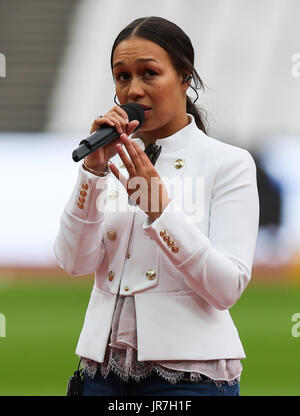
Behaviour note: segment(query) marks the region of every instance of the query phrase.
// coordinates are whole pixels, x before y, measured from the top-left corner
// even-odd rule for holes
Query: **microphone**
[[[100,129],[95,131],[91,135],[84,139],[79,143],[79,147],[72,152],[72,157],[75,162],[79,161],[89,154],[100,148],[104,146],[108,143],[118,138],[120,135],[114,127],[103,125]],[[128,103],[120,107],[127,113],[129,121],[138,120],[139,124],[135,130],[141,126],[145,119],[144,110],[142,106],[136,103]]]

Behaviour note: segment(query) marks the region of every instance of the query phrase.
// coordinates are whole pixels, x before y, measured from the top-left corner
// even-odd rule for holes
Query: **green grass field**
[[[0,396],[6,395],[13,396],[65,395],[67,381],[79,362],[74,352],[82,324],[92,285],[91,278],[86,282],[77,280],[74,284],[71,276],[69,281],[58,282],[47,279],[29,283],[23,280],[15,281],[10,284],[0,284],[0,312],[6,316],[6,337],[0,337]],[[230,311],[239,332],[247,357],[242,363],[244,368],[240,385],[241,395],[300,395],[300,338],[293,337],[291,331],[293,325],[291,318],[294,313],[300,312],[300,286],[279,284],[273,285],[255,285],[251,283],[235,306]]]

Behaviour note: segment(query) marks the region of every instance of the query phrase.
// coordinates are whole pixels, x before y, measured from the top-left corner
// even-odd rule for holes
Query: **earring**
[[[187,83],[192,79],[192,75],[190,73],[188,76],[186,76],[185,80],[183,81]]]
[[[193,102],[193,106],[195,104],[199,97],[198,93],[196,89],[195,87],[194,89],[194,87],[190,85],[190,86],[196,94],[196,98]]]
[[[193,90],[196,94],[196,98],[193,102],[193,106],[195,104],[199,97],[198,93],[195,87],[192,86],[189,82],[191,81],[192,77],[192,75],[191,74],[187,75],[184,79],[183,82],[188,84],[189,87],[193,89]]]
[[[117,95],[115,93],[114,100],[114,101],[116,105],[120,106],[120,102],[119,104],[116,99],[117,99]]]

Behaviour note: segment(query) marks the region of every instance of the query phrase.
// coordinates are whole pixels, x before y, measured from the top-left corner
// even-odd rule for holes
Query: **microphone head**
[[[144,110],[142,106],[136,103],[127,103],[121,106],[121,108],[127,113],[129,121],[137,120],[139,121],[139,125],[138,128],[141,126],[144,121],[145,117]]]

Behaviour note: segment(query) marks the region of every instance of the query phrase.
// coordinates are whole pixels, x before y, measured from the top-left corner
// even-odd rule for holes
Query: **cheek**
[[[164,92],[164,94],[166,94],[169,99],[171,99],[175,97],[178,97],[178,94],[180,90],[181,84],[179,84],[177,79],[174,79],[174,77],[170,76],[165,82],[162,86],[162,88]]]
[[[170,102],[172,102],[175,96],[174,86],[173,84],[165,83],[166,84],[161,84],[157,86],[153,92],[153,99],[162,107],[169,105]]]
[[[124,92],[125,91],[120,88],[116,87],[115,91],[117,96],[119,99],[120,100],[125,96]]]
[[[177,105],[179,101],[179,98],[177,85],[171,84],[167,84],[158,88],[156,94],[155,93],[156,98],[155,100],[158,107],[166,113],[168,113],[173,112]]]

